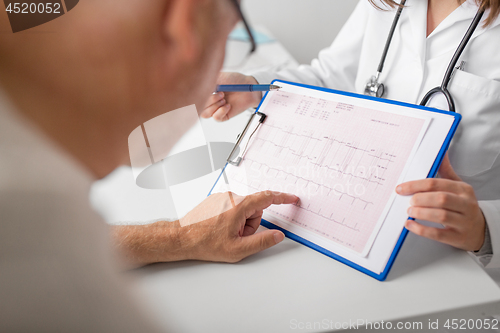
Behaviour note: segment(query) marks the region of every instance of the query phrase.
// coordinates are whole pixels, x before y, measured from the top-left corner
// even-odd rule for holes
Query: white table
[[[489,314],[500,313],[500,290],[494,282],[474,261],[468,254],[429,240],[409,235],[386,282],[379,282],[353,269],[288,239],[277,246],[233,265],[201,262],[184,262],[153,265],[131,273],[138,276],[139,286],[151,304],[151,311],[170,332],[253,332],[334,331],[342,324],[359,321],[400,321],[423,322],[422,333],[426,331],[429,320],[456,318],[483,318]],[[110,223],[148,221],[172,217],[173,208],[171,198],[162,190],[147,190],[136,187],[130,168],[123,167],[95,185],[91,198],[94,204]],[[249,114],[244,114],[222,124],[206,119],[202,123],[208,141],[234,141]],[[255,64],[247,62],[247,69],[266,63],[270,66],[294,66],[295,62],[279,43],[260,45]],[[217,173],[206,177],[193,188],[202,199],[215,180]],[[238,42],[230,42],[229,47],[239,48]],[[312,329],[298,329],[311,324]]]
[[[438,243],[410,235],[404,245],[386,282],[380,282],[353,269],[288,239],[277,246],[233,265],[216,263],[186,262],[159,264],[148,267],[139,271],[141,288],[153,304],[152,311],[171,332],[255,332],[334,331],[336,323],[346,323],[359,320],[376,321],[421,321],[426,329],[429,320],[453,318],[480,318],[486,313],[492,313],[499,310],[500,291],[496,285],[467,254]],[[293,324],[321,322],[325,320],[333,322],[331,329],[293,330]]]

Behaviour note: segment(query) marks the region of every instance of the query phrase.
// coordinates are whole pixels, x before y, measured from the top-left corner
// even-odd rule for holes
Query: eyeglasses
[[[240,5],[239,0],[232,0],[232,1],[235,5],[239,15],[243,23],[249,37],[251,45],[251,48],[249,52],[249,55],[255,52],[257,48],[257,45],[251,29],[241,9]]]

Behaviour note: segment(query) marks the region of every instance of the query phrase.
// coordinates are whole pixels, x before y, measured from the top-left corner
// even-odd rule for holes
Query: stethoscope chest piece
[[[450,81],[456,65],[459,59],[481,20],[485,10],[480,7],[467,31],[454,54],[449,64],[442,82],[441,86],[435,88],[427,93],[420,104],[425,106],[431,100],[433,96],[440,93],[443,94],[447,101],[448,105],[448,110],[455,112],[455,104],[451,95],[448,89],[448,85]],[[385,61],[394,33],[396,27],[406,2],[406,0],[401,0],[401,2],[394,19],[384,48],[376,74],[370,78],[365,87],[364,94],[369,96],[382,98],[386,92],[384,84],[378,82],[383,69]]]
[[[378,81],[380,73],[375,74],[377,75],[372,76],[365,86],[365,89],[364,94],[369,96],[381,98],[384,96],[385,92],[385,87],[383,83],[379,83]]]

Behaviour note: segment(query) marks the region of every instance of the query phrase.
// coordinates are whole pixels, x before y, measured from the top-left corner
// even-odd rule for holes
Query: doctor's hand
[[[208,118],[212,117],[218,121],[225,121],[239,114],[249,108],[258,106],[262,98],[262,92],[220,92],[210,96],[205,108],[201,114],[202,118]],[[220,74],[217,84],[258,84],[255,78],[238,73],[223,73]]]
[[[413,181],[402,184],[397,187],[397,193],[404,195],[412,195],[411,206],[408,210],[408,215],[413,218],[442,224],[445,228],[439,228],[424,226],[413,220],[406,221],[406,228],[415,234],[447,244],[468,251],[477,251],[483,246],[486,223],[484,216],[480,208],[473,189],[470,185],[462,181],[454,171],[446,154],[439,171],[440,179],[430,179]]]
[[[260,224],[264,209],[272,205],[291,204],[298,202],[298,197],[294,195],[267,191],[241,197],[230,192],[211,195],[179,221],[171,222],[162,221],[146,225],[130,226],[116,226],[112,228],[114,239],[118,249],[125,258],[127,267],[131,268],[153,263],[186,260],[200,260],[235,263],[246,257],[278,244],[284,239],[284,234],[277,230],[265,230],[256,232]]]

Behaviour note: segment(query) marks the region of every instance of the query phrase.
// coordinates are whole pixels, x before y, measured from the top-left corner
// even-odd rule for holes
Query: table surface
[[[467,308],[468,318],[474,318],[489,310],[481,305],[500,300],[500,292],[497,286],[481,268],[465,253],[432,241],[409,235],[386,281],[380,282],[351,268],[288,239],[277,246],[232,265],[215,263],[189,262],[158,264],[140,270],[139,275],[140,288],[152,303],[152,311],[164,327],[176,332],[293,332],[293,324],[329,321],[335,323],[363,320],[374,322],[379,321],[401,320],[414,317],[432,318],[434,313]],[[497,308],[492,304],[489,311],[493,311]]]
[[[312,329],[303,331],[335,331],[342,323],[360,321],[391,321],[409,318],[431,318],[443,313],[465,313],[472,317],[499,311],[500,290],[495,283],[467,253],[410,234],[404,244],[386,281],[380,282],[289,239],[270,249],[235,264],[208,263],[195,261],[158,264],[135,271],[140,289],[149,301],[152,313],[167,330],[174,332],[286,332],[311,325]],[[167,191],[142,189],[136,186],[130,168],[123,167],[94,185],[90,201],[109,223],[143,223],[158,219],[175,218],[175,207]],[[243,69],[251,70],[258,66],[283,67],[296,65],[295,61],[278,42],[261,44],[255,59],[246,62]],[[207,141],[234,141],[248,118],[247,112],[225,123],[217,123],[212,120],[203,120],[202,124]],[[215,172],[186,186],[186,190],[195,192],[193,206],[207,194],[219,174]],[[240,42],[228,42],[228,47],[237,50]]]

